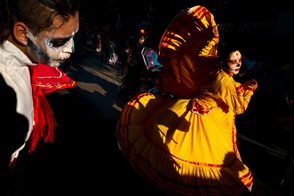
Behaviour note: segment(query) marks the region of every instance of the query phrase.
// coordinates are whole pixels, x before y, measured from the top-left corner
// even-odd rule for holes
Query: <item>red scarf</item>
[[[38,63],[37,66],[30,66],[31,78],[32,89],[33,95],[34,119],[34,123],[33,130],[30,137],[30,146],[29,153],[34,151],[35,148],[40,139],[43,139],[44,142],[53,142],[55,138],[54,135],[54,122],[53,113],[45,95],[54,91],[63,89],[68,88],[72,88],[76,86],[76,82],[70,78],[61,70],[57,67],[51,67],[48,65]]]
[[[32,132],[30,138],[30,146],[29,153],[33,152],[39,140],[42,139],[46,142],[53,142],[54,140],[54,127],[53,114],[50,106],[47,100],[43,91],[40,86],[37,86],[37,66],[30,66],[31,78],[32,89],[33,95],[34,118],[34,123]]]

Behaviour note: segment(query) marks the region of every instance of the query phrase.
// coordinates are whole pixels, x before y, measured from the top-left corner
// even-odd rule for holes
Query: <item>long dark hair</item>
[[[18,21],[25,23],[29,27],[31,31],[34,35],[38,35],[42,31],[51,27],[53,20],[55,16],[61,16],[61,17],[65,23],[68,20],[70,16],[73,16],[79,12],[79,0],[1,0],[0,29],[0,45],[2,45],[6,39],[7,40],[15,22]]]

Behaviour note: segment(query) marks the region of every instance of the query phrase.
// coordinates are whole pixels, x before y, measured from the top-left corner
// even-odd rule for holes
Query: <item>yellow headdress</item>
[[[198,91],[201,85],[207,81],[209,72],[217,67],[217,53],[216,46],[219,41],[219,37],[214,35],[212,30],[216,25],[213,15],[203,6],[198,5],[181,12],[172,20],[161,38],[159,45],[159,58],[164,68],[164,74],[160,75],[158,79],[158,90],[162,92],[172,94],[181,98],[190,98]]]

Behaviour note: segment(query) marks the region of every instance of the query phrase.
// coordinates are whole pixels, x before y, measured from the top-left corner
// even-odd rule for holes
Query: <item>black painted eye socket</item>
[[[71,38],[71,37],[67,38],[57,39],[52,39],[50,42],[50,46],[53,47],[57,48],[62,46],[66,44]]]
[[[226,61],[230,64],[237,64],[241,61],[235,60],[228,60]]]
[[[246,59],[243,57],[237,60],[233,60],[229,59],[228,58],[227,63],[232,64],[242,64],[242,62]]]

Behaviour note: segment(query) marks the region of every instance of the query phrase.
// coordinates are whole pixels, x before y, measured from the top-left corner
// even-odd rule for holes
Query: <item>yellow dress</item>
[[[173,195],[239,195],[248,192],[253,182],[253,177],[250,171],[240,158],[237,146],[235,120],[235,115],[243,113],[245,110],[253,93],[251,90],[244,90],[240,84],[234,81],[231,76],[221,70],[216,73],[216,80],[211,84],[203,88],[200,95],[193,99],[176,99],[165,96],[159,94],[147,93],[140,94],[136,96],[125,105],[122,111],[117,130],[117,138],[121,149],[130,163],[141,175],[164,191]],[[212,93],[205,90],[213,88],[216,92]]]
[[[132,98],[123,108],[118,122],[116,134],[119,146],[126,158],[138,173],[160,190],[170,195],[183,195],[187,196],[204,195],[240,195],[249,193],[253,183],[253,177],[251,171],[242,161],[238,151],[236,135],[235,116],[243,113],[246,109],[253,93],[250,89],[244,89],[240,83],[234,81],[233,77],[218,68],[216,50],[214,46],[218,43],[218,39],[212,38],[212,35],[208,33],[215,24],[212,14],[202,6],[195,6],[177,15],[163,35],[159,47],[159,56],[165,70],[165,74],[159,76],[157,85],[159,93],[148,92],[139,94]],[[171,93],[174,97],[169,96]]]

